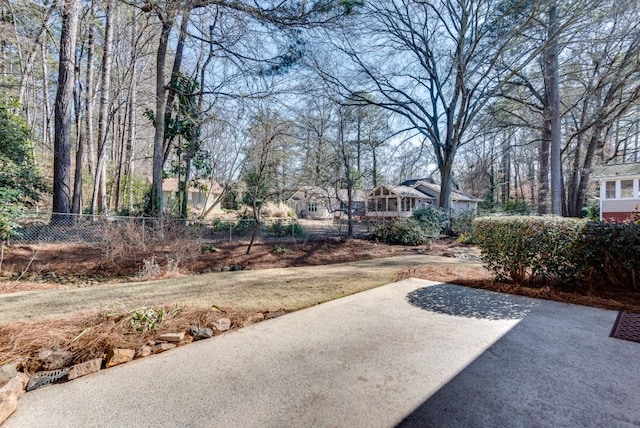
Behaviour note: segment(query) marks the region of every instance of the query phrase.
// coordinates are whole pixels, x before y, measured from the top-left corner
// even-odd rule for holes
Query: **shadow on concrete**
[[[520,319],[524,318],[536,305],[534,300],[518,296],[508,295],[482,290],[478,290],[466,287],[441,284],[418,289],[408,294],[407,299],[410,304],[425,310],[442,314],[472,318],[495,320]]]
[[[440,388],[400,422],[396,427],[604,427],[640,427],[640,391],[637,387],[640,382],[640,361],[637,357],[640,347],[607,337],[616,313],[598,309],[542,301],[515,326]],[[462,314],[484,314],[488,316],[512,316],[530,308],[521,302],[503,310],[489,308],[493,303],[500,305],[501,299],[484,292],[479,292],[473,297],[480,300],[469,308],[456,304]],[[418,291],[424,306],[442,310],[443,298],[453,303],[459,294],[454,290],[450,295],[441,287],[429,287]]]

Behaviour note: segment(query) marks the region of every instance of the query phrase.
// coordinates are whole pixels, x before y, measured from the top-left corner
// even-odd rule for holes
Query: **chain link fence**
[[[168,237],[219,243],[248,242],[251,238],[255,224],[254,219],[225,220],[221,219],[205,220],[198,220],[167,218],[160,222],[157,218],[78,214],[58,214],[39,212],[27,213],[16,221],[19,226],[16,235],[10,242],[35,244],[44,243],[106,243],[116,240],[141,245],[160,243]],[[261,221],[257,238],[257,242],[277,242],[291,240],[301,241],[310,240],[322,240],[347,237],[348,231],[348,220],[275,219]],[[379,222],[359,220],[352,222],[353,231],[352,236],[356,238],[366,238],[370,236]]]

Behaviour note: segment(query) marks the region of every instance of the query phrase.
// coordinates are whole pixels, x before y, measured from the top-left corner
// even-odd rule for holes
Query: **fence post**
[[[146,218],[142,217],[142,243],[143,247],[145,244],[145,230],[146,228],[145,223],[145,219]]]
[[[232,241],[232,233],[233,225],[231,224],[229,224],[229,242],[231,245]]]

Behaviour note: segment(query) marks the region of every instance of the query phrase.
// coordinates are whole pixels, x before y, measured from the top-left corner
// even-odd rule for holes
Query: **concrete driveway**
[[[241,330],[107,370],[64,384],[50,386],[25,394],[15,414],[6,421],[6,427],[389,427],[397,426],[460,427],[539,427],[543,426],[628,427],[640,425],[640,344],[608,338],[617,313],[412,279],[374,289],[277,318]]]

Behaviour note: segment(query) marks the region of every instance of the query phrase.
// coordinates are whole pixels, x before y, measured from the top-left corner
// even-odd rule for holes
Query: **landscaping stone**
[[[178,346],[174,343],[160,343],[154,346],[154,351],[158,353],[161,352],[176,348]]]
[[[18,360],[7,363],[7,364],[0,366],[0,385],[4,384],[13,378],[18,375],[18,367],[21,366],[22,362]]]
[[[73,358],[73,353],[69,351],[62,351],[54,349],[47,349],[42,351],[38,354],[38,358],[41,364],[41,368],[46,371],[50,371],[60,369],[68,365]]]
[[[102,358],[97,358],[83,363],[77,364],[73,366],[69,369],[68,379],[72,380],[82,376],[97,372],[101,369],[102,362]]]
[[[131,361],[135,355],[135,351],[130,349],[125,349],[113,348],[108,352],[106,360],[106,366],[107,368],[111,367]]]
[[[222,332],[228,331],[230,329],[231,325],[231,320],[227,318],[221,318],[214,322],[214,327],[217,331]]]
[[[19,399],[23,395],[29,381],[29,376],[23,373],[19,373],[14,377],[1,388],[0,389],[0,393],[9,394],[16,394]]]
[[[5,393],[0,393],[0,425],[16,410],[18,402],[18,398],[15,394]]]
[[[191,326],[189,329],[188,333],[192,336],[194,341],[200,340],[212,337],[213,335],[213,330],[209,328],[199,328],[196,326]]]
[[[19,373],[9,380],[0,390],[0,425],[16,410],[19,399],[24,393],[29,380],[29,377],[23,373]]]
[[[178,333],[167,333],[160,335],[156,340],[163,341],[177,343],[182,341],[185,337],[185,333],[184,332],[180,332]]]
[[[136,353],[136,358],[141,358],[146,357],[152,354],[153,352],[153,350],[151,346],[147,345],[143,345]]]

